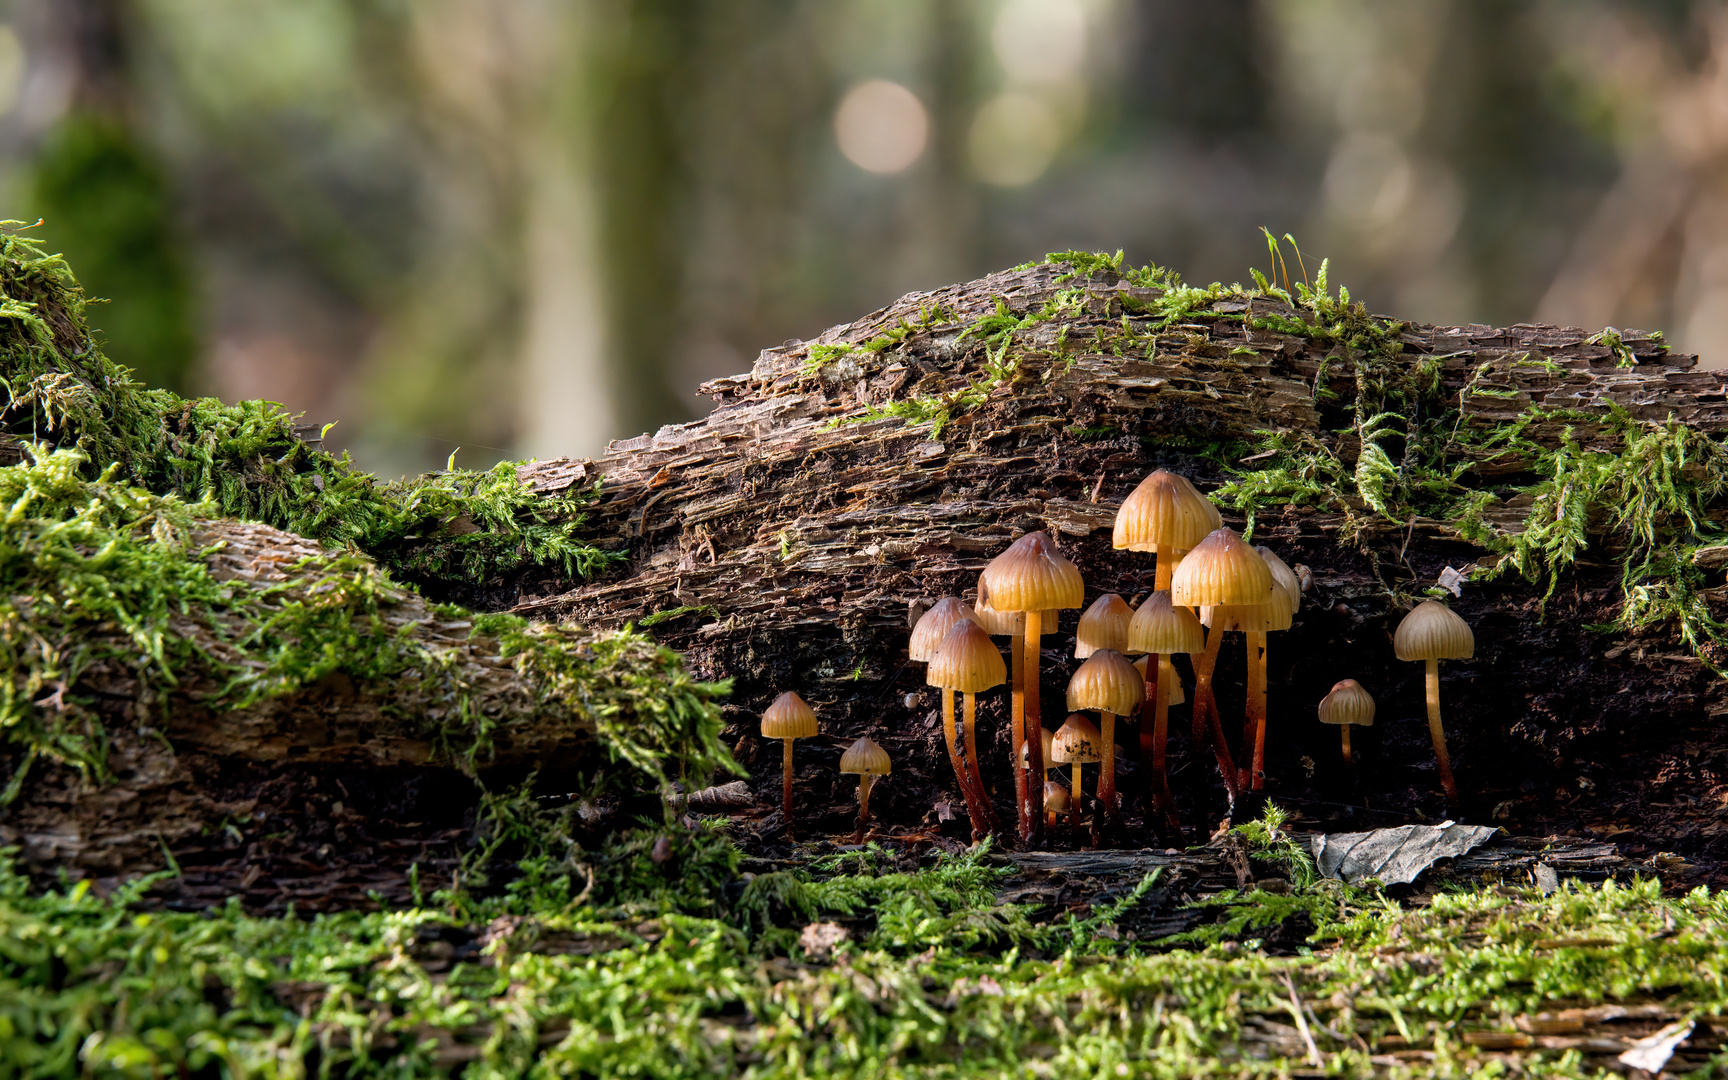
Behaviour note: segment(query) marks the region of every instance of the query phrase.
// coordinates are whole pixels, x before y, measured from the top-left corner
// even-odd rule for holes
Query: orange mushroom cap
[[[1110,649],[1119,652],[1128,652],[1128,628],[1134,612],[1117,593],[1105,593],[1080,615],[1076,635],[1075,657],[1083,659],[1102,649]]]
[[[1124,501],[1114,520],[1113,548],[1161,553],[1179,553],[1191,549],[1222,524],[1218,511],[1186,478],[1160,468],[1146,477]]]
[[[1082,664],[1071,678],[1067,690],[1067,706],[1072,710],[1095,710],[1122,716],[1130,715],[1139,708],[1145,697],[1144,680],[1128,660],[1115,650],[1103,649],[1096,652]]]
[[[1204,650],[1204,632],[1201,623],[1190,608],[1172,606],[1170,591],[1162,590],[1152,594],[1135,613],[1129,624],[1127,652],[1159,654],[1163,655],[1200,653]]]
[[[1375,717],[1376,704],[1371,694],[1355,679],[1345,679],[1338,682],[1318,705],[1318,719],[1325,724],[1371,726]]]
[[[1468,659],[1473,657],[1474,642],[1472,630],[1465,621],[1437,600],[1426,600],[1410,611],[1399,624],[1394,637],[1394,650],[1398,660],[1423,661],[1433,659]]]
[[[840,760],[839,771],[844,774],[859,774],[877,776],[886,775],[890,772],[891,764],[889,757],[883,748],[866,736],[855,741],[843,754]]]
[[[1078,608],[1083,605],[1084,586],[1080,573],[1073,563],[1063,557],[1045,533],[1037,531],[1021,537],[987,565],[979,581],[987,592],[990,605],[1000,611],[1044,611],[1050,609]]]
[[[934,655],[954,625],[961,619],[972,619],[978,621],[975,613],[964,601],[954,597],[943,597],[920,617],[912,632],[909,645],[909,660],[916,662],[928,662]]]
[[[1230,528],[1220,528],[1210,534],[1185,556],[1175,569],[1172,581],[1172,601],[1175,605],[1195,607],[1222,605],[1239,605],[1252,606],[1266,603],[1273,586],[1272,573],[1265,560]]]
[[[1076,713],[1070,715],[1064,723],[1053,735],[1051,760],[1060,763],[1095,763],[1102,760],[1102,737],[1096,726],[1082,714]]]
[[[927,685],[977,694],[1006,682],[1007,672],[1001,652],[982,629],[969,619],[963,619],[955,624],[930,662],[927,671]]]
[[[802,738],[818,735],[817,717],[813,710],[796,692],[788,691],[778,696],[761,716],[761,735],[766,738]]]

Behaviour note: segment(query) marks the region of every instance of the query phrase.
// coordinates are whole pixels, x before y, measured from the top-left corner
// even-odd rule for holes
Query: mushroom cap
[[[990,605],[988,591],[981,576],[977,589],[977,601],[973,607],[975,621],[991,636],[1019,636],[1024,632],[1025,616],[1023,612],[1003,612]],[[1057,634],[1057,620],[1058,612],[1052,609],[1043,611],[1040,626],[1040,637]]]
[[[843,754],[840,760],[839,771],[844,774],[860,774],[876,776],[887,775],[890,771],[890,760],[885,750],[867,736],[855,741]]]
[[[1077,567],[1061,555],[1045,533],[1036,530],[1021,537],[987,565],[980,578],[981,585],[986,589],[990,605],[1000,611],[1026,611],[1083,607],[1084,585]]]
[[[1102,648],[1122,652],[1128,651],[1128,628],[1134,612],[1118,594],[1108,593],[1099,597],[1080,617],[1076,633],[1075,657],[1084,659]]]
[[[1000,651],[987,634],[970,619],[962,619],[955,624],[928,665],[926,685],[970,693],[979,693],[1006,682],[1007,671]]]
[[[1418,605],[1405,616],[1397,628],[1394,638],[1394,653],[1399,660],[1422,661],[1433,659],[1468,659],[1473,657],[1474,639],[1470,626],[1438,600],[1428,600]]]
[[[1172,602],[1177,605],[1195,607],[1222,605],[1257,605],[1265,603],[1273,586],[1272,573],[1265,560],[1230,528],[1220,528],[1211,533],[1185,556],[1175,569],[1172,581]]]
[[[1198,653],[1204,651],[1204,631],[1201,623],[1190,608],[1172,606],[1170,591],[1162,590],[1152,594],[1136,611],[1129,624],[1127,652],[1156,653],[1162,655]]]
[[[1059,763],[1094,763],[1102,760],[1102,737],[1097,728],[1083,714],[1075,713],[1070,715],[1064,723],[1053,735],[1050,760]]]
[[[1052,761],[1051,753],[1053,733],[1049,728],[1040,728],[1042,752],[1042,759],[1047,769]],[[1023,766],[1028,760],[1027,745],[1023,741],[1020,748],[1020,759]]]
[[[1144,681],[1132,663],[1115,650],[1100,649],[1085,661],[1070,679],[1067,690],[1067,707],[1073,710],[1096,710],[1122,716],[1130,715],[1139,708],[1145,697]]]
[[[964,618],[978,622],[977,614],[962,600],[955,597],[944,597],[921,616],[912,631],[909,646],[909,659],[914,662],[927,662],[932,658],[955,623]]]
[[[1293,624],[1294,608],[1287,593],[1275,584],[1270,591],[1266,602],[1258,605],[1224,605],[1201,608],[1200,622],[1207,627],[1222,631],[1267,632],[1288,630]]]
[[[1345,679],[1336,683],[1329,693],[1318,705],[1318,719],[1325,724],[1371,726],[1374,720],[1376,704],[1371,694],[1355,679]]]
[[[1222,524],[1218,510],[1186,478],[1159,468],[1146,477],[1124,501],[1115,518],[1113,533],[1113,548],[1162,553],[1177,553],[1189,550]]]
[[[1259,544],[1255,549],[1267,563],[1272,573],[1275,586],[1289,597],[1292,615],[1300,609],[1302,593],[1300,582],[1293,569],[1268,547]]]
[[[1061,814],[1069,811],[1071,803],[1071,797],[1067,788],[1052,781],[1046,781],[1044,785],[1044,809],[1048,812]]]
[[[786,691],[778,696],[762,714],[761,725],[761,735],[766,738],[802,738],[818,735],[817,717],[813,710],[796,692]]]
[[[1167,687],[1166,700],[1168,705],[1180,705],[1187,701],[1179,676],[1171,662],[1167,658],[1162,660],[1160,668],[1160,685]],[[1147,675],[1147,662],[1149,657],[1144,656],[1134,662],[1135,669],[1145,682]]]

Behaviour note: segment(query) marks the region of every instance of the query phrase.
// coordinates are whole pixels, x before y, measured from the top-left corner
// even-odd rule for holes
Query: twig
[[[1323,1060],[1306,1021],[1301,1001],[1296,991],[1290,975],[1286,972],[1283,976],[1291,1000],[1293,1014],[1299,1031],[1306,1045],[1310,1061],[1317,1067],[1323,1067]]]

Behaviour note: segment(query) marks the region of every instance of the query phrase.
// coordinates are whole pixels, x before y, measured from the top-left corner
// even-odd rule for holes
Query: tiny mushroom
[[[1473,657],[1474,639],[1470,626],[1438,600],[1428,600],[1418,605],[1403,618],[1394,634],[1394,651],[1399,660],[1424,661],[1426,665],[1426,700],[1431,737],[1435,748],[1441,781],[1449,802],[1456,804],[1460,799],[1451,768],[1441,720],[1438,661],[1442,659],[1468,659]]]
[[[1343,758],[1347,766],[1353,764],[1350,730],[1351,726],[1372,726],[1375,714],[1375,702],[1371,694],[1356,680],[1347,678],[1336,683],[1318,707],[1318,717],[1321,723],[1340,725]]]
[[[869,797],[875,778],[889,774],[891,765],[888,755],[877,743],[865,736],[855,741],[843,754],[840,760],[839,769],[842,774],[856,774],[860,776],[859,799],[860,807],[854,841],[861,842],[867,825],[869,810]]]
[[[1007,673],[1001,654],[985,632],[969,619],[962,619],[955,624],[930,662],[927,672],[927,685],[943,688],[945,731],[963,794],[966,799],[975,839],[995,830],[995,819],[978,770],[975,729],[975,694],[1005,683]],[[965,761],[961,763],[953,702],[950,689],[964,694],[964,721]]]
[[[1067,707],[1072,710],[1097,710],[1101,717],[1101,771],[1097,792],[1098,800],[1105,815],[1114,818],[1118,811],[1114,776],[1115,750],[1115,717],[1132,715],[1144,700],[1145,688],[1142,678],[1130,662],[1114,649],[1100,649],[1084,662],[1070,679],[1067,690]]]
[[[1052,741],[1052,756],[1057,763],[1072,763],[1072,776],[1070,787],[1071,805],[1070,812],[1074,825],[1079,828],[1083,803],[1082,764],[1098,762],[1102,759],[1101,734],[1082,713],[1073,713],[1054,734]]]
[[[817,716],[811,708],[796,692],[786,691],[778,696],[761,716],[761,730],[762,737],[783,739],[785,744],[783,764],[783,819],[789,836],[793,830],[792,797],[794,774],[794,741],[798,738],[812,737],[818,734]]]
[[[1043,802],[1047,823],[1053,827],[1056,823],[1058,816],[1069,812],[1071,801],[1068,789],[1052,781],[1046,780],[1043,787]]]
[[[1082,613],[1077,627],[1074,657],[1084,659],[1103,649],[1126,652],[1128,628],[1134,612],[1118,594],[1108,593],[1103,595]]]

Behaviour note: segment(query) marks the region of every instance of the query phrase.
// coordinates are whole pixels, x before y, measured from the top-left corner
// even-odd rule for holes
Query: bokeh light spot
[[[897,173],[909,167],[922,155],[928,141],[929,121],[926,109],[916,95],[898,83],[878,79],[859,83],[845,94],[835,114],[835,131],[840,151],[850,162],[867,171],[880,174]]]
[[[1023,186],[1039,178],[1048,167],[1061,143],[1063,134],[1060,119],[1052,108],[1039,97],[1021,92],[1007,92],[997,96],[980,109],[970,130],[969,149],[974,172],[985,182],[1006,187]]]
[[[1078,0],[1007,0],[992,23],[991,40],[998,60],[1010,80],[1024,83],[1047,84],[1068,81],[1078,75],[1086,54],[1086,16]]]

